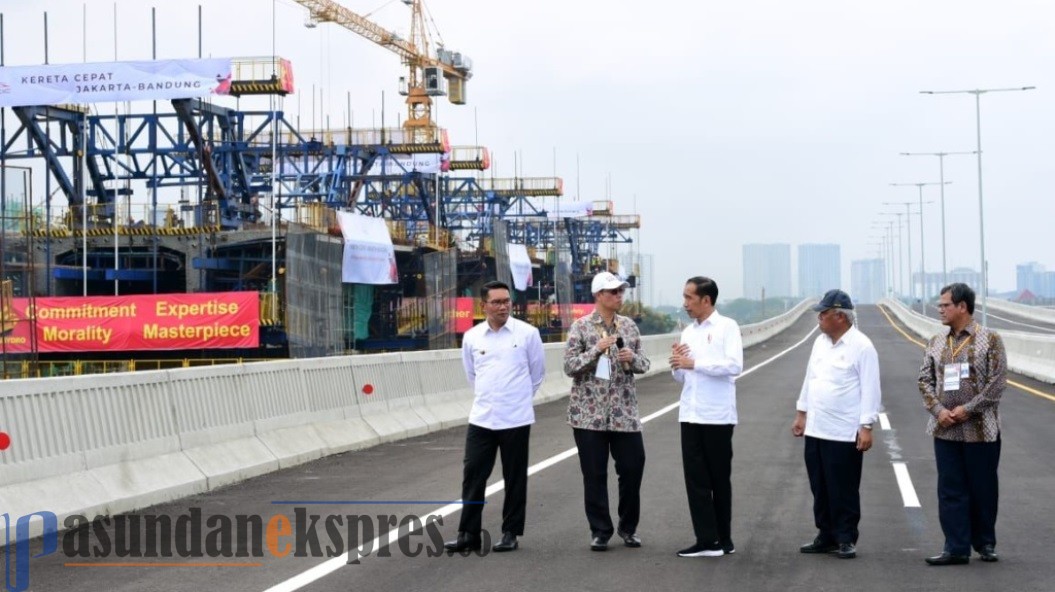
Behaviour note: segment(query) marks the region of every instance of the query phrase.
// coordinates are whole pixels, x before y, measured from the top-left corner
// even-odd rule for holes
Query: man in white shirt
[[[530,425],[534,422],[533,396],[545,378],[544,354],[539,331],[531,325],[510,316],[512,304],[509,287],[501,282],[493,281],[484,285],[481,294],[487,320],[464,333],[462,349],[463,366],[475,396],[469,417],[464,464],[462,491],[463,506],[457,538],[444,544],[448,551],[480,550],[481,545],[482,515],[486,483],[493,469],[497,451],[501,453],[505,495],[503,506],[502,539],[492,547],[497,553],[518,549],[517,537],[524,534]]]
[[[735,378],[743,371],[743,349],[740,328],[734,320],[719,314],[715,307],[719,289],[712,279],[698,276],[688,279],[683,292],[683,307],[693,322],[682,331],[679,343],[673,345],[670,363],[674,379],[682,385],[679,416],[684,477],[696,544],[677,552],[680,557],[715,557],[736,552],[731,537],[731,470],[733,429],[737,422]]]
[[[814,342],[803,385],[796,405],[797,414],[792,426],[792,434],[797,437],[805,436],[804,458],[814,499],[814,516],[818,533],[813,542],[800,547],[801,553],[836,553],[839,558],[850,559],[856,557],[860,503],[859,493],[863,455],[872,445],[872,427],[877,418],[881,402],[880,376],[877,352],[869,339],[854,326],[853,302],[842,290],[830,290],[813,309],[818,312],[818,323],[821,333]]]

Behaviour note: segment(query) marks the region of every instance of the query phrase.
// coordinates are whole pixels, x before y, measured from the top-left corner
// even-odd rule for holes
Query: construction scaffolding
[[[439,349],[448,349],[457,347],[457,337],[455,331],[455,299],[457,295],[457,268],[458,258],[456,249],[424,254],[423,259],[425,275],[428,323],[428,346],[430,350]]]
[[[553,269],[555,294],[562,331],[561,340],[563,341],[574,320],[571,305],[576,302],[573,280],[573,271],[570,240],[569,235],[563,229],[558,227],[555,231],[554,265]]]
[[[286,321],[290,358],[319,357],[344,354],[345,350],[345,329],[342,315],[345,304],[344,288],[341,281],[343,250],[343,243],[339,238],[310,232],[295,231],[291,229],[286,240],[286,292],[287,296]]]

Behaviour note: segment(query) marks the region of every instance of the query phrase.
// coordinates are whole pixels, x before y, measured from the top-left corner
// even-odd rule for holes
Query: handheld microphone
[[[625,343],[623,337],[619,336],[616,341],[616,345],[619,350],[623,349]],[[629,363],[625,362],[621,362],[621,366],[624,372],[629,372],[630,370]]]

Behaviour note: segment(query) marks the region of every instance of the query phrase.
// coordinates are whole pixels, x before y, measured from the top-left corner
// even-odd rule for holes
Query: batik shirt
[[[628,317],[615,315],[613,326],[606,327],[600,314],[596,311],[575,321],[570,329],[564,356],[564,372],[574,380],[569,399],[568,423],[574,428],[602,431],[631,432],[641,431],[634,375],[647,372],[651,363],[641,350],[640,333],[635,323]],[[633,361],[629,363],[629,371],[624,370],[616,358],[617,349],[615,345],[606,352],[599,354],[595,345],[605,334],[622,336],[624,346],[634,352]],[[610,380],[595,377],[598,360],[603,355],[608,357],[610,368]]]
[[[926,433],[940,439],[972,443],[997,441],[1000,433],[999,403],[1006,384],[1007,360],[1003,341],[997,333],[976,323],[972,322],[955,336],[950,326],[949,332],[932,337],[927,346],[919,376],[919,388],[926,408],[931,414]],[[944,392],[944,377],[946,364],[969,364],[969,377],[960,380],[960,389],[949,392]],[[967,421],[944,428],[939,425],[937,418],[943,408],[951,411],[962,404],[969,415]]]

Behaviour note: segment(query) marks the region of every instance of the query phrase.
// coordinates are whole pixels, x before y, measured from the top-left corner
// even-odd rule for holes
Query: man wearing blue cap
[[[872,427],[877,418],[881,402],[880,376],[877,352],[870,340],[854,326],[853,302],[846,293],[838,289],[828,291],[813,310],[818,312],[818,323],[821,333],[814,342],[804,381],[796,406],[797,414],[792,426],[792,434],[796,437],[805,436],[804,458],[814,499],[813,512],[818,533],[813,542],[799,547],[802,553],[833,553],[844,559],[855,558],[860,516],[860,485],[863,455],[872,445]]]

